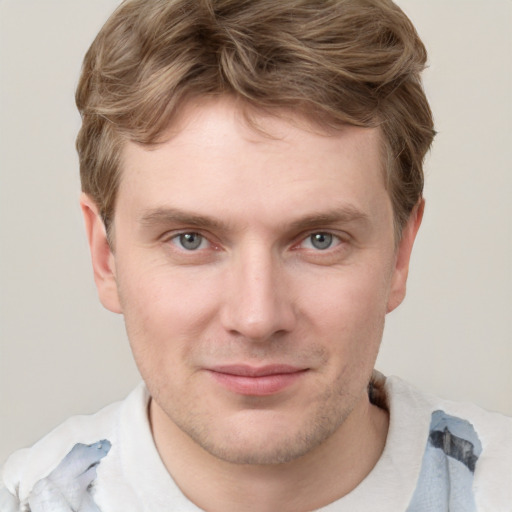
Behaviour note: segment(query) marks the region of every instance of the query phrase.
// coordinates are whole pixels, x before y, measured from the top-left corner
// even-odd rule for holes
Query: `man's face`
[[[125,148],[114,223],[115,252],[110,255],[92,205],[84,200],[101,299],[109,309],[123,313],[135,360],[152,396],[153,429],[170,431],[177,426],[212,455],[238,463],[273,463],[289,461],[313,449],[337,431],[347,417],[367,403],[366,388],[378,351],[386,312],[402,301],[409,253],[417,226],[395,247],[392,206],[385,188],[379,130],[349,127],[333,135],[320,134],[299,119],[258,118],[265,134],[250,128],[232,102],[219,100],[188,106],[175,134],[166,142],[152,149],[130,143]]]

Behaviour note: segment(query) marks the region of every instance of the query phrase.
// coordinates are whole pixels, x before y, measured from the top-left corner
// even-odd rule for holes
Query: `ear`
[[[387,308],[388,313],[392,311],[399,306],[405,297],[406,291],[406,285],[412,248],[423,217],[425,202],[422,198],[416,205],[411,213],[407,223],[402,230],[402,235],[396,253],[395,264],[388,301]]]
[[[113,312],[118,313],[122,312],[118,295],[115,270],[115,258],[108,242],[104,224],[96,204],[88,195],[83,193],[80,199],[80,204],[83,214],[93,267],[94,277],[100,300],[104,307]]]

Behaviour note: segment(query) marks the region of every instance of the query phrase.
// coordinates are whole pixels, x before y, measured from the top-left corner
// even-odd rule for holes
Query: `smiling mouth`
[[[308,368],[300,368],[289,365],[269,365],[261,367],[253,367],[246,365],[228,365],[210,368],[207,370],[216,382],[228,390],[236,394],[251,396],[264,396],[273,395],[282,391],[298,381],[308,372]]]

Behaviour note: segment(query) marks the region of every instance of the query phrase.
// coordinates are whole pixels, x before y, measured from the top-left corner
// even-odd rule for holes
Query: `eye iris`
[[[181,244],[185,249],[189,250],[193,250],[198,248],[201,244],[202,240],[202,236],[197,233],[185,233],[180,235],[179,239]]]
[[[333,236],[328,233],[316,233],[310,236],[312,245],[317,249],[321,250],[325,250],[331,246],[333,240]]]

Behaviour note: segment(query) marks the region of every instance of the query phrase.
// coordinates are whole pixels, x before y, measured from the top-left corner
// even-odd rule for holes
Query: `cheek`
[[[166,265],[158,265],[152,266],[147,264],[139,266],[145,270],[125,268],[118,277],[119,294],[124,311],[151,328],[151,324],[157,324],[161,322],[169,326],[179,326],[181,318],[185,321],[189,316],[200,320],[205,311],[209,309],[215,297],[215,290],[211,278],[193,270],[184,272],[170,271]]]
[[[202,338],[216,315],[218,306],[217,288],[211,277],[197,275],[193,272],[172,273],[163,267],[150,268],[146,267],[145,273],[121,268],[118,274],[118,288],[128,335],[135,357],[154,358],[156,364],[163,364],[167,359],[164,354],[170,355],[173,359],[179,356],[183,357],[194,348],[191,340]]]
[[[301,294],[307,301],[309,310],[311,315],[333,323],[339,323],[341,327],[349,327],[353,324],[363,324],[374,318],[381,318],[385,316],[390,284],[390,274],[389,267],[367,265],[363,266],[353,265],[328,274],[312,280],[307,287],[308,293],[304,290]]]
[[[366,374],[372,369],[376,359],[383,333],[389,287],[389,278],[382,277],[390,274],[380,266],[380,271],[355,267],[350,269],[344,269],[336,274],[323,279],[324,285],[315,287],[314,292],[309,294],[308,305],[304,306],[310,323],[317,334],[317,338],[329,343],[328,350],[336,362],[335,367],[342,369],[340,375],[356,375],[360,373]]]

